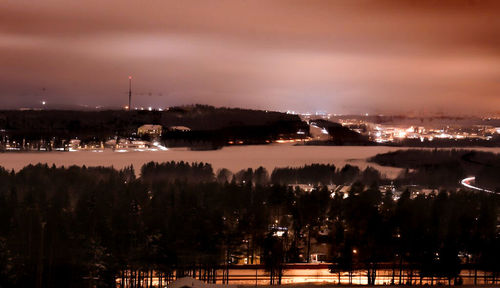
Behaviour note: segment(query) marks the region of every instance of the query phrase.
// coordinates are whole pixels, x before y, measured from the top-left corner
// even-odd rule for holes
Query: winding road
[[[468,177],[461,180],[461,184],[466,187],[471,189],[488,193],[497,194],[495,191],[484,189],[473,185],[470,183],[475,181],[475,177]]]

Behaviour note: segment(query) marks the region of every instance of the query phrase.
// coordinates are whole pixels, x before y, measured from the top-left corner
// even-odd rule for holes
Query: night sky
[[[500,1],[248,1],[186,1],[93,1],[36,1],[6,0],[0,2],[0,89],[1,109],[40,106],[40,101],[46,100],[49,108],[65,106],[118,108],[127,104],[128,75],[133,75],[134,102],[136,106],[157,107],[197,103],[224,106],[306,112],[358,113],[461,114],[500,113]]]

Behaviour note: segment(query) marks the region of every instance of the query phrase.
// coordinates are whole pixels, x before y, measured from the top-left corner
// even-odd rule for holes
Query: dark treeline
[[[412,149],[408,150],[400,150],[376,155],[369,160],[381,165],[405,168],[406,170],[397,180],[398,183],[407,184],[418,184],[438,189],[443,187],[452,188],[459,187],[461,179],[470,176],[476,176],[476,182],[478,186],[500,192],[500,154],[481,151],[448,149]]]
[[[226,145],[230,142],[234,144],[265,144],[280,139],[294,139],[298,137],[297,131],[301,131],[307,134],[300,136],[305,137],[310,130],[306,123],[300,121],[280,120],[270,122],[260,125],[256,125],[244,124],[240,122],[231,123],[231,126],[220,128],[221,129],[182,132],[178,131],[169,132],[162,135],[162,139],[168,147],[185,146],[202,149],[210,149],[219,148]]]
[[[442,193],[412,198],[407,191],[396,201],[389,192],[381,193],[371,177],[363,178],[363,172],[338,171],[334,174],[356,175],[347,197],[321,186],[308,192],[278,184],[270,184],[269,174],[264,168],[243,170],[233,175],[226,168],[214,173],[208,163],[150,163],[141,168],[142,178],[136,178],[132,167],[124,169],[75,167],[59,168],[43,165],[27,166],[18,173],[0,170],[0,286],[8,287],[116,287],[116,281],[127,281],[136,287],[155,272],[164,282],[188,274],[212,283],[217,275],[226,275],[230,266],[247,258],[249,263],[262,262],[270,274],[271,283],[279,284],[284,263],[309,262],[312,245],[326,243],[332,274],[366,268],[370,284],[375,282],[379,267],[390,265],[394,270],[411,269],[416,280],[426,277],[446,277],[453,283],[463,267],[488,271],[495,275],[499,272],[500,242],[497,231],[498,200],[495,195],[465,192]],[[295,178],[309,182],[338,181],[334,178],[310,178],[306,176],[314,167],[328,175],[337,170],[331,165],[312,165],[297,170],[289,169],[290,177],[284,177],[285,170],[273,171],[271,178],[281,175],[283,183]]]
[[[308,127],[298,116],[278,112],[229,108],[217,108],[205,105],[194,105],[192,106],[176,107],[163,111],[126,111],[122,110],[90,111],[43,110],[37,111],[0,111],[0,127],[2,131],[2,136],[8,136],[11,141],[55,141],[56,145],[59,141],[77,138],[85,142],[94,141],[104,141],[116,136],[127,137],[137,132],[137,128],[144,124],[158,124],[166,128],[173,126],[186,126],[195,131],[211,131],[210,133],[188,134],[173,135],[167,138],[172,142],[181,137],[188,137],[187,141],[207,141],[211,132],[230,138],[240,136],[243,132],[249,140],[254,136],[260,140],[270,135],[275,135],[292,133],[296,136],[297,129],[304,129]]]
[[[436,138],[431,141],[427,140],[422,141],[419,139],[406,139],[388,145],[407,147],[421,147],[442,148],[451,147],[449,148],[460,147],[500,147],[500,135],[493,135],[491,139],[488,140],[484,139],[471,138],[459,139],[436,139]]]
[[[337,170],[333,164],[312,164],[298,167],[277,168],[273,170],[271,177],[271,182],[277,184],[285,185],[290,184],[309,184],[317,186],[332,185],[349,185],[354,182],[357,181],[368,184],[375,183],[384,184],[381,182],[387,182],[381,175],[379,171],[369,167],[362,171],[357,166],[353,166],[348,164]]]
[[[214,178],[214,173],[211,165],[204,163],[195,163],[191,164],[186,162],[173,162],[158,163],[156,162],[150,162],[142,166],[141,171],[141,176],[142,180],[151,183],[161,180],[163,182],[169,182],[180,181],[193,183],[202,182],[211,182]]]

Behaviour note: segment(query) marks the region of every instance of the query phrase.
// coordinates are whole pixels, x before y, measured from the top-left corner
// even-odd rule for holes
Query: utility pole
[[[37,267],[37,276],[36,287],[38,288],[42,288],[43,284],[42,280],[43,274],[43,259],[44,239],[44,232],[46,224],[46,222],[42,221],[40,225],[41,226],[40,241],[40,246],[39,257]]]

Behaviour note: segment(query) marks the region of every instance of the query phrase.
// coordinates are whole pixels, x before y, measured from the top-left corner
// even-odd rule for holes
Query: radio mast
[[[132,107],[131,106],[131,101],[132,95],[131,86],[132,76],[127,77],[129,78],[129,87],[128,102],[128,111],[130,111]]]

